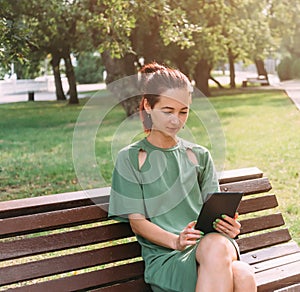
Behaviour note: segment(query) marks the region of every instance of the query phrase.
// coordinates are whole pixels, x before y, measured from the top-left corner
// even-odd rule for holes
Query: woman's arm
[[[202,233],[198,230],[193,229],[195,222],[189,223],[179,235],[174,234],[167,231],[161,228],[155,224],[146,219],[144,215],[138,214],[130,214],[129,217],[130,224],[132,229],[134,233],[139,235],[151,242],[157,245],[165,247],[170,249],[177,250],[184,250],[188,245],[192,245],[196,244],[196,240],[200,238]]]

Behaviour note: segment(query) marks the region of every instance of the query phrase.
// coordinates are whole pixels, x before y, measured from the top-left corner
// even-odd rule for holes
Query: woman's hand
[[[238,213],[237,212],[234,218],[232,218],[226,215],[222,215],[222,219],[218,219],[214,222],[214,226],[215,230],[224,234],[230,237],[231,238],[235,238],[240,232],[241,224],[237,221],[238,215]]]
[[[201,231],[194,229],[194,227],[196,223],[194,220],[193,222],[191,222],[182,230],[177,239],[176,244],[176,249],[181,251],[185,249],[187,246],[191,245],[195,245],[198,239],[200,239],[203,234]]]

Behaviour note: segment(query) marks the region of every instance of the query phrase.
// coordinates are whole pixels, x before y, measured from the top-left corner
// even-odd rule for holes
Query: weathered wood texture
[[[107,219],[107,212],[109,196],[109,188],[98,189],[10,201],[0,203],[0,288],[25,291],[151,291],[143,280],[144,263],[140,257],[140,248],[128,224],[115,222]],[[271,184],[261,171],[256,168],[249,168],[222,172],[220,176],[220,183],[222,191],[243,191],[245,195],[239,208],[240,220],[242,227],[238,242],[242,254],[241,259],[254,267],[259,291],[272,291],[286,287],[284,291],[292,291],[300,281],[300,250],[298,246],[291,238],[289,232],[285,227],[284,219],[277,209],[278,203],[276,197],[273,193],[268,193],[271,189]]]

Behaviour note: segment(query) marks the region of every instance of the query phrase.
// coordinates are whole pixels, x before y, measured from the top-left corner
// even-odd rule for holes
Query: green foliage
[[[78,56],[78,60],[77,65],[75,69],[76,80],[81,84],[96,83],[103,81],[103,74],[104,68],[102,63],[101,58],[99,55],[95,55],[92,53],[83,53]]]
[[[293,79],[292,78],[291,70],[292,66],[292,59],[289,57],[285,57],[279,64],[277,70],[279,79],[282,81],[289,80]]]
[[[14,8],[15,4],[11,1],[7,0],[1,0],[0,11],[0,62],[3,68],[7,68],[13,61],[16,62],[24,63],[27,61],[26,57],[30,51],[30,47],[34,46],[34,42],[31,36],[31,24],[25,25],[22,16],[14,13]]]
[[[291,74],[293,79],[300,79],[300,58],[296,58],[298,59],[293,60],[293,63],[291,69]]]

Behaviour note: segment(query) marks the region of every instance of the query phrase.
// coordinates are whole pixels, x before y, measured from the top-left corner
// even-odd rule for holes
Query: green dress
[[[117,158],[113,174],[109,210],[109,217],[120,221],[128,222],[128,214],[137,213],[144,215],[152,222],[164,229],[178,235],[191,221],[195,221],[208,194],[219,190],[218,180],[209,151],[203,147],[180,139],[175,147],[165,149],[156,147],[149,143],[146,138],[140,141],[130,145],[120,151]],[[196,246],[187,247],[184,251],[173,250],[156,245],[137,235],[138,240],[142,247],[142,256],[145,262],[145,281],[151,285],[153,291],[176,291],[187,292],[195,290],[197,278],[197,265],[195,257]],[[141,149],[147,154],[144,164],[139,170],[138,154]],[[197,165],[189,159],[187,152],[189,148],[196,156],[199,164]]]

